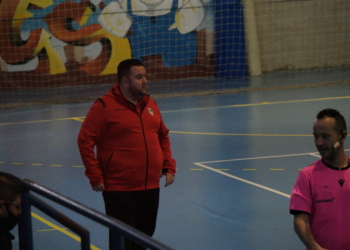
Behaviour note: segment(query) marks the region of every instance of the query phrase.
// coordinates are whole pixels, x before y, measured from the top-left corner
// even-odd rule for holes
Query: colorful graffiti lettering
[[[44,8],[51,2],[49,1],[21,1],[3,0],[0,6],[0,19],[1,23],[0,32],[0,53],[2,60],[9,64],[19,64],[24,63],[38,56],[40,62],[37,71],[42,71],[44,65],[49,64],[53,70],[49,73],[55,74],[64,72],[64,65],[60,63],[60,58],[51,45],[49,40],[50,36],[44,29],[38,29],[32,32],[28,40],[23,41],[21,37],[21,26],[25,18],[29,18],[33,15],[25,10],[28,5],[32,3],[39,7]],[[45,55],[39,53],[44,50],[46,51]]]
[[[166,67],[186,66],[195,63],[197,55],[197,36],[196,31],[205,18],[205,13],[201,0],[170,0],[166,1],[148,0],[123,0],[119,1],[107,0],[75,0],[70,1],[62,0],[1,0],[0,5],[0,59],[1,71],[32,71],[42,74],[56,75],[65,73],[70,70],[67,65],[72,62],[78,64],[80,70],[90,75],[102,75],[115,74],[117,66],[121,60],[133,57],[143,60],[144,57],[152,55],[161,55],[163,63]]]
[[[1,59],[6,63],[15,65],[27,63],[37,57],[39,61],[38,65],[35,69],[36,72],[52,74],[58,74],[67,72],[64,62],[67,54],[74,54],[75,59],[85,58],[85,61],[81,60],[82,65],[80,69],[89,74],[96,75],[115,74],[118,63],[123,60],[131,57],[131,51],[129,42],[127,38],[120,38],[113,35],[108,32],[99,24],[93,24],[85,25],[92,11],[92,7],[89,1],[83,1],[79,3],[68,1],[57,4],[50,13],[42,18],[47,24],[47,30],[43,27],[29,31],[28,39],[24,40],[22,37],[26,27],[22,27],[25,20],[34,17],[30,10],[41,10],[55,4],[50,0],[3,0],[0,6],[1,29],[0,34],[0,51]],[[100,42],[103,44],[101,52],[95,59],[91,60],[83,56],[84,50],[80,49],[96,42]],[[65,53],[59,53],[57,47],[63,46]],[[72,22],[76,22],[79,26],[77,30],[73,28]],[[60,46],[57,40],[63,42]],[[51,39],[55,36],[55,40]]]

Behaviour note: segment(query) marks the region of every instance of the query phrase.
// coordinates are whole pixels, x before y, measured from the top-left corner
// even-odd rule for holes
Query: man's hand
[[[162,176],[166,176],[166,180],[165,187],[169,186],[170,185],[174,182],[175,176],[170,173],[161,173],[160,179]]]
[[[96,186],[92,187],[92,190],[99,192],[100,191],[104,191],[105,188],[104,183],[102,183]]]

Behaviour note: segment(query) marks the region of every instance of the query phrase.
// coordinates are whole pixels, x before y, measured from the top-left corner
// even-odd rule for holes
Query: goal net
[[[81,102],[94,100],[108,91],[111,86],[117,82],[117,66],[123,59],[136,58],[142,60],[146,68],[150,94],[157,96],[192,95],[260,89],[316,86],[334,84],[348,84],[350,59],[350,20],[348,16],[350,2],[346,0],[290,0],[286,1],[274,0],[116,0],[2,0],[0,4],[0,108],[12,107],[27,104]]]

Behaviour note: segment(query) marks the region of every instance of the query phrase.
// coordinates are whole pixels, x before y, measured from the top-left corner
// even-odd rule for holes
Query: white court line
[[[241,178],[227,173],[208,166],[204,165],[200,163],[194,163],[195,165],[200,166],[209,170],[211,170],[218,173],[229,177],[237,180],[260,188],[286,197],[289,198],[290,198],[290,195],[284,193],[274,189],[258,184]]]
[[[287,194],[260,184],[253,182],[247,180],[227,173],[217,169],[205,165],[202,163],[215,163],[220,162],[237,161],[246,160],[261,159],[274,158],[285,157],[294,156],[309,155],[314,156],[319,158],[320,156],[315,152],[313,153],[292,154],[288,155],[278,155],[274,156],[258,157],[247,158],[235,159],[228,160],[212,161],[205,162],[193,163],[196,165],[207,169],[237,180],[257,187],[280,195],[285,197],[290,198],[290,195]],[[350,149],[348,149],[344,151],[349,151]]]
[[[313,152],[311,153],[305,153],[297,154],[281,155],[269,156],[259,157],[243,158],[237,159],[219,160],[215,161],[199,162],[200,163],[217,163],[221,162],[238,161],[248,160],[263,159],[274,158],[287,157],[296,156],[309,155],[316,156],[313,154],[317,154],[317,152]],[[196,164],[195,162],[194,164]]]
[[[320,158],[320,155],[317,153],[311,153],[308,155],[314,156],[318,158]]]

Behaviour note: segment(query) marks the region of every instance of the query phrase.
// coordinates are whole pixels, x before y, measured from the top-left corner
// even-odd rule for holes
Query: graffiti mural
[[[51,84],[78,84],[87,83],[85,79],[90,79],[89,84],[96,84],[107,79],[115,80],[116,68],[120,61],[131,57],[141,59],[149,69],[155,80],[175,78],[179,77],[175,70],[180,70],[185,73],[181,77],[185,77],[192,72],[197,72],[201,76],[205,74],[212,74],[213,34],[212,12],[209,1],[195,0],[80,0],[73,1],[59,0],[2,0],[0,4],[0,48],[1,86],[16,81],[20,72],[27,79],[40,79]]]

